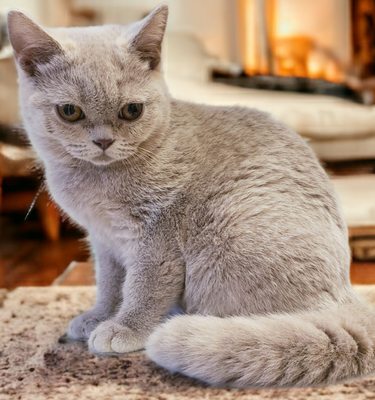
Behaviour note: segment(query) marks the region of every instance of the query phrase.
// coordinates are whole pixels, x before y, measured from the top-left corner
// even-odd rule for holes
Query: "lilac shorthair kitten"
[[[68,332],[69,338],[88,341],[90,351],[97,353],[125,353],[145,348],[149,357],[161,366],[216,385],[245,386],[297,386],[330,383],[375,371],[375,315],[354,294],[349,281],[350,258],[346,226],[329,180],[310,149],[298,135],[263,112],[239,107],[215,107],[178,101],[170,97],[160,67],[160,53],[168,12],[166,6],[161,6],[144,19],[132,25],[51,29],[47,33],[20,12],[9,13],[9,32],[19,75],[21,107],[24,123],[31,142],[42,162],[50,194],[63,210],[87,232],[96,261],[98,293],[95,307],[70,321]],[[179,305],[185,313],[162,323],[174,305]]]

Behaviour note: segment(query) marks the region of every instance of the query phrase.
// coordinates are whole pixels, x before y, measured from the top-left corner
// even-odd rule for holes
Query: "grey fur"
[[[346,226],[329,180],[310,149],[298,135],[263,112],[237,107],[214,107],[177,101],[170,97],[159,67],[160,48],[167,16],[167,8],[163,5],[145,19],[129,27],[113,26],[51,30],[52,39],[19,13],[13,12],[9,15],[10,38],[15,47],[20,83],[21,110],[28,135],[44,166],[47,183],[52,196],[65,212],[88,233],[96,261],[98,292],[96,306],[70,323],[67,334],[74,339],[88,340],[90,350],[96,353],[122,353],[146,347],[148,355],[161,366],[219,385],[248,386],[285,386],[329,383],[374,371],[374,313],[356,298],[349,281],[350,258]],[[55,112],[55,104],[71,103],[81,106],[87,117],[71,125],[62,121]],[[128,102],[143,102],[146,110],[138,121],[127,123],[118,118],[119,109]],[[175,304],[180,305],[186,314],[160,324]],[[116,141],[105,153],[91,142],[102,138]],[[31,40],[37,40],[47,58],[25,50]],[[25,67],[25,58],[33,66],[33,74]]]

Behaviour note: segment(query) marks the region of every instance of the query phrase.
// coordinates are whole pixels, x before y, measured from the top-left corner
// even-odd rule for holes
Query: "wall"
[[[36,20],[41,20],[43,13],[41,5],[42,1],[40,0],[0,0],[0,12],[5,12],[12,9],[16,9],[22,11],[26,13],[33,18],[38,19]]]
[[[23,12],[40,24],[47,26],[67,26],[70,22],[70,7],[74,0],[4,0],[0,0],[0,12],[5,12],[12,9],[15,9]]]
[[[351,53],[350,36],[350,0],[277,0],[276,6],[279,19],[284,22],[278,25],[277,30],[280,34],[288,35],[293,34],[303,34],[314,37],[319,44],[328,48],[333,48],[340,60],[346,63],[350,62]]]
[[[168,30],[176,32],[186,32],[197,36],[204,44],[209,53],[223,59],[235,59],[237,55],[236,40],[235,36],[236,32],[236,24],[235,17],[237,0],[168,0],[162,2],[169,5],[170,10]],[[94,7],[100,10],[103,15],[103,23],[128,23],[137,19],[155,7],[161,4],[160,0],[109,0],[105,1],[97,0],[77,0],[76,4]]]

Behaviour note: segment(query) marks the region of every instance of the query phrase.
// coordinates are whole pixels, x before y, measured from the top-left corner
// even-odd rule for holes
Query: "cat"
[[[258,386],[298,386],[327,384],[374,371],[375,313],[358,298],[351,287],[349,277],[350,256],[346,225],[329,179],[305,141],[290,129],[263,112],[239,107],[216,107],[179,101],[170,96],[163,77],[160,58],[168,11],[167,6],[160,6],[142,20],[128,26],[42,29],[22,13],[14,11],[8,15],[9,37],[14,50],[19,79],[21,112],[28,136],[44,167],[46,180],[51,196],[67,215],[87,232],[96,263],[97,299],[93,308],[71,320],[67,333],[71,339],[88,341],[89,351],[99,354],[124,353],[145,348],[148,356],[162,367],[212,384],[237,387]],[[181,307],[182,315],[167,317],[174,306]]]

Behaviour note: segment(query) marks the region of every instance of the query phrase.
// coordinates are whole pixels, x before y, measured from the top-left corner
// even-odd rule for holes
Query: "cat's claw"
[[[91,334],[88,343],[90,351],[97,354],[102,354],[125,353],[144,349],[145,339],[126,326],[125,326],[113,321],[109,320],[101,323],[96,328]]]
[[[68,327],[67,333],[67,337],[72,340],[79,340],[84,341],[89,338],[91,333],[105,318],[99,314],[91,310],[79,315],[71,320]]]

